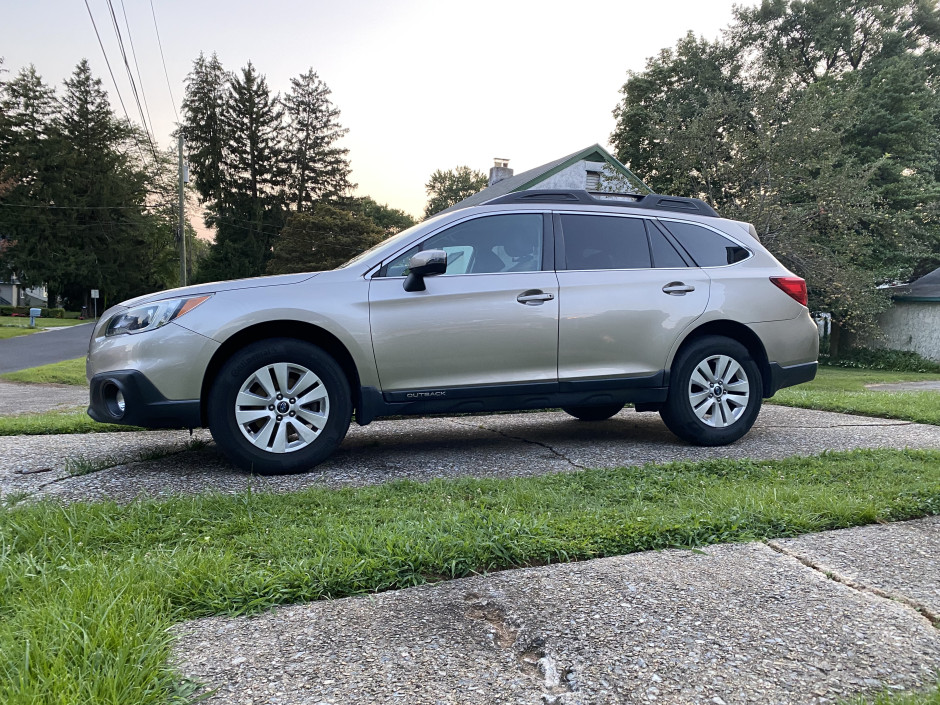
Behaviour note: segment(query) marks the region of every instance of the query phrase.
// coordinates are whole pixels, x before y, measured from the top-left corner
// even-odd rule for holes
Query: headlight
[[[135,307],[113,317],[108,323],[105,335],[109,337],[118,335],[139,333],[159,328],[189,312],[209,298],[212,294],[193,297],[166,299]]]

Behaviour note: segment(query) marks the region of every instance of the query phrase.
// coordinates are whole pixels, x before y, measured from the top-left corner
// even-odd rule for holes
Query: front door
[[[543,232],[543,215],[529,212],[475,217],[450,226],[387,263],[370,282],[370,321],[374,352],[383,392],[414,390],[439,391],[463,387],[528,384],[554,385],[557,381],[558,283],[555,273],[546,264],[551,241]],[[426,291],[407,292],[402,288],[409,258],[419,250],[441,249],[448,253],[447,274],[425,277]]]

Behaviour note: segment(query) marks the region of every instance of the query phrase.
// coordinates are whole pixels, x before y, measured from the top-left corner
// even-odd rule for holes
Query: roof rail
[[[672,212],[682,212],[711,217],[721,217],[712,207],[700,199],[652,194],[634,194],[595,192],[589,192],[585,190],[548,190],[534,189],[514,192],[486,201],[482,205],[489,205],[510,203],[571,204],[577,203],[596,206],[631,207]]]

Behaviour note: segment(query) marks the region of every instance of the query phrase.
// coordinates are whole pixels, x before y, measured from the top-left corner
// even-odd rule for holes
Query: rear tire
[[[348,383],[342,370],[332,357],[313,344],[291,338],[275,338],[254,343],[235,353],[222,367],[212,386],[208,400],[208,421],[212,435],[226,456],[239,467],[261,475],[289,474],[306,472],[329,457],[341,443],[348,429],[352,408]]]
[[[753,425],[760,410],[763,390],[760,371],[747,348],[735,340],[720,336],[705,336],[694,341],[677,356],[670,379],[668,397],[660,412],[663,421],[674,434],[691,443],[702,446],[717,446],[730,444],[745,435]]]
[[[561,407],[564,412],[582,421],[591,422],[601,421],[610,418],[623,409],[624,404],[616,404],[615,403],[598,406],[577,406]]]

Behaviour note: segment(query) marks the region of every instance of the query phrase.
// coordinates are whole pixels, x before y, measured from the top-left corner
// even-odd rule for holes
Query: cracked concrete
[[[940,517],[935,517],[895,524],[879,524],[768,542],[772,547],[794,557],[815,569],[846,585],[906,604],[940,628]]]
[[[909,689],[931,685],[940,666],[940,632],[909,606],[841,583],[791,557],[760,543],[713,546],[698,552],[672,550],[504,572],[382,594],[280,608],[252,618],[209,618],[178,626],[177,654],[183,673],[218,689],[208,703],[276,703],[280,705],[387,703],[554,703],[567,705],[619,703],[733,704],[738,703],[833,703],[842,698],[888,689]],[[808,537],[803,550],[810,554],[833,541],[852,543],[851,533],[835,532]],[[899,536],[923,531],[938,540],[940,522],[897,524]],[[914,548],[906,539],[897,543],[905,557]]]
[[[404,479],[420,481],[452,477],[518,477],[576,471],[586,467],[607,467],[717,458],[771,459],[858,448],[940,448],[940,427],[767,405],[749,434],[731,446],[704,448],[688,445],[671,434],[657,415],[626,409],[607,421],[582,423],[559,411],[481,416],[379,420],[366,427],[353,426],[337,454],[308,474],[276,477],[255,477],[232,467],[212,445],[199,451],[177,452],[190,439],[186,431],[94,434],[63,436],[0,437],[0,493],[31,492],[65,501],[109,499],[125,502],[141,495],[154,496],[205,491],[236,492],[245,490],[287,492],[314,485],[331,487],[362,486]],[[67,460],[73,457],[113,459],[113,467],[38,489],[44,481],[22,471],[47,470],[61,476]],[[132,462],[143,452],[176,453],[156,461]],[[209,440],[207,431],[197,431],[197,438]]]

